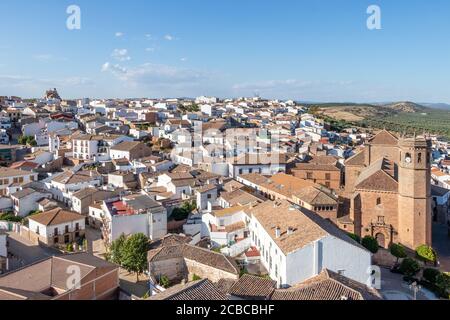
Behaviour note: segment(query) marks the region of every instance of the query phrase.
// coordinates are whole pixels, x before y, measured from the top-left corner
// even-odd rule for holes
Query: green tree
[[[397,244],[393,243],[390,247],[390,253],[397,259],[396,262],[398,264],[400,258],[406,258],[407,256],[405,249],[401,244]]]
[[[400,272],[409,277],[413,277],[415,275],[420,271],[420,267],[419,263],[415,260],[411,258],[407,257],[402,262],[400,266]]]
[[[367,249],[374,254],[377,253],[379,248],[377,240],[373,237],[369,236],[365,236],[362,240],[361,244]]]
[[[353,233],[348,233],[349,237],[356,241],[356,242],[361,243],[361,238],[357,235]]]
[[[429,282],[433,284],[435,284],[437,280],[437,278],[441,273],[439,270],[431,268],[428,268],[423,271],[423,278]]]
[[[147,268],[147,256],[149,240],[144,234],[140,233],[131,236],[126,240],[123,246],[122,254],[121,259],[123,268],[129,272],[136,273],[137,281],[139,281],[139,275],[143,273]]]
[[[437,259],[437,257],[436,253],[433,248],[425,244],[420,246],[416,249],[416,254],[418,258],[426,263],[428,262],[435,263],[436,263]]]
[[[436,278],[436,286],[441,290],[441,294],[443,297],[450,298],[449,296],[450,286],[450,273],[440,273]]]
[[[126,238],[124,234],[122,234],[122,235],[111,243],[110,248],[109,260],[114,263],[120,265],[122,265],[123,253],[124,245],[127,239]]]

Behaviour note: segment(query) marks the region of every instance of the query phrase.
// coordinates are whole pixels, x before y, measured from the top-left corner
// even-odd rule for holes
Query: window
[[[381,205],[381,199],[379,196],[376,201],[376,205]]]
[[[384,216],[378,216],[378,223],[383,224],[384,224],[385,219]]]
[[[239,174],[242,175],[243,171],[243,169],[239,169]]]
[[[207,196],[207,199],[211,199],[212,197],[211,193],[210,195],[209,193]]]
[[[329,181],[326,181],[325,184],[326,187],[329,188],[330,188],[331,185]]]
[[[78,231],[79,229],[79,223],[76,223],[75,230]]]
[[[54,228],[54,235],[57,236],[58,234],[58,228]]]
[[[307,178],[308,180],[312,180],[313,178],[313,173],[311,172],[307,172]]]
[[[67,224],[65,227],[65,233],[69,233],[69,227]]]
[[[326,173],[325,175],[325,179],[327,180],[331,180],[331,174],[330,173]]]
[[[419,164],[422,163],[422,153],[418,153],[418,162]]]

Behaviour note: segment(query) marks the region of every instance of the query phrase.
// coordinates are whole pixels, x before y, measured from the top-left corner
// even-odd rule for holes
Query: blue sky
[[[169,97],[211,95],[223,97],[253,96],[256,92],[264,97],[313,101],[344,101],[367,102],[405,100],[424,102],[450,102],[450,42],[447,38],[450,31],[450,2],[446,0],[421,1],[417,0],[276,0],[131,0],[125,1],[85,0],[1,0],[0,5],[2,16],[0,23],[0,95],[41,96],[47,88],[57,87],[64,98],[95,97]],[[70,31],[66,28],[67,6],[75,4],[81,8],[81,30]],[[372,4],[380,5],[382,30],[367,30],[367,7]]]

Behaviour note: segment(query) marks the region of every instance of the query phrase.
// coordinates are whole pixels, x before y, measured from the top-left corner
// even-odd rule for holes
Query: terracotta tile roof
[[[130,152],[134,149],[142,145],[143,146],[145,146],[145,144],[141,142],[137,141],[125,141],[123,142],[110,148],[110,150],[119,151],[123,151]]]
[[[180,245],[166,246],[148,252],[147,258],[149,262],[154,261],[162,261],[173,258],[182,258],[192,260],[202,264],[228,272],[234,274],[239,274],[240,269],[234,261],[222,254],[211,251],[210,250],[187,244],[178,244]]]
[[[391,133],[386,130],[383,130],[379,132],[379,133],[369,140],[369,143],[373,145],[398,145],[398,138]]]
[[[27,171],[9,168],[0,168],[0,178],[15,177],[27,176],[32,174],[31,172]]]
[[[363,149],[348,159],[346,160],[345,165],[348,166],[364,166],[365,164],[365,149]]]
[[[304,202],[305,202],[311,205],[337,205],[338,202],[336,198],[330,194],[328,194],[321,190],[315,187],[309,186],[311,187],[306,187],[294,193],[293,198],[297,198]]]
[[[247,207],[237,205],[237,206],[227,208],[218,210],[214,210],[210,213],[214,216],[217,217],[221,217],[230,216],[235,214],[241,211],[244,211]]]
[[[100,177],[100,175],[97,171],[91,170],[87,170],[83,171],[80,171],[76,173],[74,173],[71,171],[67,171],[53,178],[52,181],[63,184],[74,184],[87,182],[91,181]]]
[[[276,287],[276,281],[269,279],[265,279],[258,277],[246,274],[241,277],[230,289],[228,293],[233,296],[235,296],[247,300],[265,300],[269,298],[273,292]]]
[[[324,269],[322,273],[298,285],[286,290],[283,289],[277,290],[272,294],[271,300],[380,300],[381,298],[377,292],[357,282],[328,270]]]
[[[298,163],[295,168],[292,169],[292,171],[301,170],[306,171],[304,170],[315,171],[335,171],[339,172],[341,170],[334,164],[326,164],[306,163]]]
[[[17,270],[0,277],[0,297],[5,297],[9,299],[33,300],[52,299],[53,297],[41,294],[47,290],[53,288],[59,291],[65,292],[70,289],[66,286],[71,281],[67,281],[71,274],[67,272],[69,266],[75,265],[80,267],[81,284],[103,275],[119,267],[87,253],[79,253],[75,254],[62,256],[54,256]]]
[[[252,203],[258,203],[263,202],[266,200],[264,199],[256,196],[243,190],[244,189],[237,189],[231,192],[223,192],[220,197],[222,198],[230,204],[230,206],[240,205],[243,206]]]
[[[38,223],[46,226],[62,224],[66,223],[85,219],[85,217],[79,214],[74,212],[66,211],[60,208],[55,208],[55,209],[42,213],[29,217],[29,220],[32,220]]]
[[[172,287],[168,289],[161,293],[154,295],[146,300],[181,300],[188,301],[227,300],[227,296],[214,285],[211,281],[207,279],[202,280],[194,281],[187,284],[180,284]]]
[[[247,213],[254,216],[272,238],[285,255],[296,251],[315,241],[330,235],[365,250],[361,245],[354,241],[344,232],[339,229],[329,221],[322,218],[316,214],[304,208],[298,208],[287,201],[269,201],[247,210]],[[281,236],[276,239],[276,230],[277,226],[281,231]],[[289,228],[292,230],[292,234],[287,233]]]
[[[392,177],[390,173],[391,169],[389,161],[383,158],[381,158],[363,170],[357,179],[355,183],[355,189],[372,190],[383,191],[398,192],[398,182]]]

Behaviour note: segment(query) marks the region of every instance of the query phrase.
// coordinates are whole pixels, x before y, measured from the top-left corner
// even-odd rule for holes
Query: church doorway
[[[386,244],[385,241],[385,235],[383,233],[379,233],[376,235],[376,239],[377,241],[379,246],[383,248],[387,247],[384,245]]]

